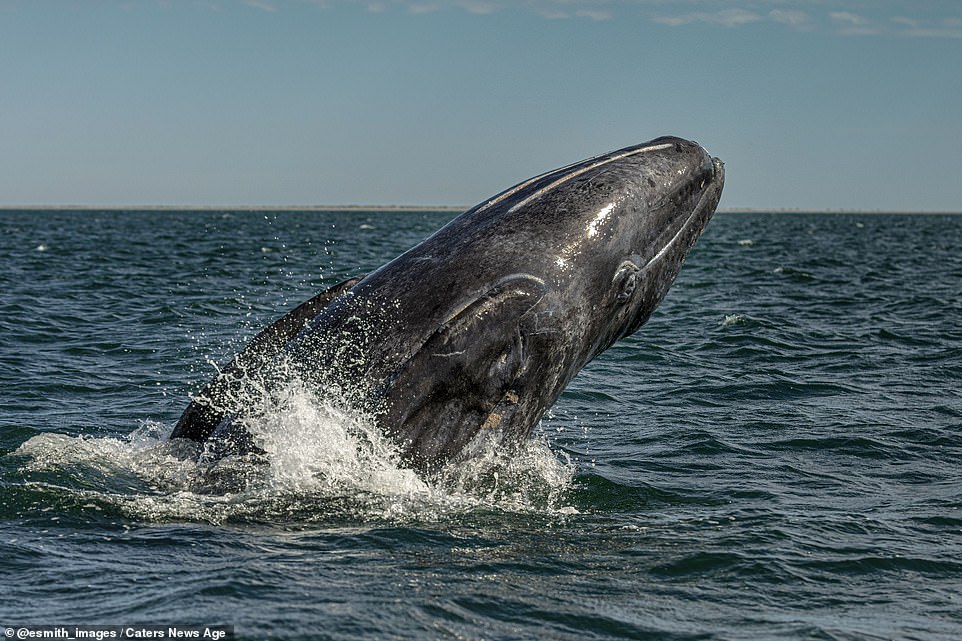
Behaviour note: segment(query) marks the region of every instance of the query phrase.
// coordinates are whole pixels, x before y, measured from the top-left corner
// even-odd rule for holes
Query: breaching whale
[[[673,137],[663,137],[592,158],[530,178],[466,211],[416,246],[371,273],[344,281],[317,295],[263,330],[191,400],[170,437],[257,448],[244,422],[258,411],[259,399],[293,375],[317,389],[350,390],[350,402],[372,415],[379,429],[396,443],[403,463],[426,474],[457,458],[479,432],[491,432],[506,440],[524,440],[576,373],[615,341],[636,331],[662,301],[687,255],[717,207],[724,183],[724,165],[696,143]]]

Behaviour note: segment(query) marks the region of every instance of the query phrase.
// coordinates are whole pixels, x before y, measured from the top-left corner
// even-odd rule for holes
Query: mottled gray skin
[[[723,164],[695,143],[668,136],[577,163],[527,180],[462,214],[420,244],[375,271],[327,290],[262,332],[188,407],[171,436],[244,442],[243,418],[251,409],[250,393],[235,394],[253,379],[267,388],[292,372],[314,385],[351,390],[352,401],[375,416],[379,427],[396,441],[406,464],[428,472],[457,457],[479,431],[490,430],[511,441],[525,438],[581,368],[615,341],[638,330],[663,299],[687,255],[717,206],[724,182]]]

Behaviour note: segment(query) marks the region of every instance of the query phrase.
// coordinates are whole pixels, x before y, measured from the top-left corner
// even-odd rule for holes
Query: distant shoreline
[[[317,212],[427,212],[457,213],[466,211],[469,207],[428,205],[420,206],[412,205],[203,205],[23,205],[0,205],[0,212],[9,211],[76,211],[80,212],[111,211],[149,212],[153,211],[200,212],[230,211],[241,212],[293,212],[298,211]],[[717,213],[728,214],[744,214],[753,213],[776,214],[879,214],[960,215],[962,211],[919,211],[864,209],[845,209],[759,208],[734,208],[719,208]]]

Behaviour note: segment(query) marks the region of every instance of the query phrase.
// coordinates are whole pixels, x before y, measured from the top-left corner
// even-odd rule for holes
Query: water
[[[345,415],[298,389],[277,409],[273,464],[197,465],[165,441],[188,397],[261,326],[331,283],[381,265],[438,227],[452,214],[349,212],[0,212],[0,578],[0,624],[233,625],[243,639],[962,639],[962,216],[717,214],[671,292],[649,323],[581,372],[525,449],[508,454],[495,449],[430,485],[392,464],[389,446],[368,431],[364,418]]]

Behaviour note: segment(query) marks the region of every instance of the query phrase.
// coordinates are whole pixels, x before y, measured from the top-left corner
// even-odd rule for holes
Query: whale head
[[[724,165],[694,142],[666,136],[641,145],[613,152],[574,167],[557,179],[556,210],[578,213],[568,223],[570,232],[556,252],[554,276],[559,297],[575,315],[569,322],[579,322],[585,329],[581,344],[584,363],[592,359],[617,340],[635,332],[646,322],[669,290],[691,248],[706,227],[719,202],[724,182]],[[571,299],[580,294],[580,305],[571,305]]]
[[[383,269],[402,281],[422,283],[405,324],[416,325],[427,310],[441,310],[440,316],[427,324],[438,327],[383,385],[389,399],[384,428],[396,435],[417,467],[427,467],[455,456],[479,431],[496,430],[513,437],[525,437],[581,368],[617,340],[639,329],[663,299],[691,248],[706,226],[719,201],[724,182],[723,164],[695,143],[678,138],[664,137],[582,161],[529,179],[476,206]]]

